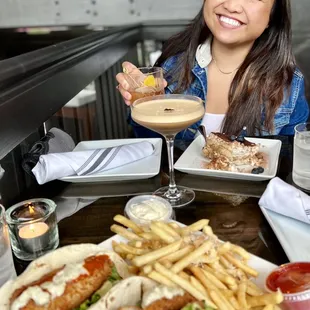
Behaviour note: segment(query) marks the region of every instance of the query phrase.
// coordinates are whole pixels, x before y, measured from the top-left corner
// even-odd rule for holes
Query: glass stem
[[[170,178],[169,185],[169,194],[175,194],[177,191],[176,183],[175,183],[174,164],[174,136],[167,136],[166,139],[168,155],[169,169],[169,180]]]

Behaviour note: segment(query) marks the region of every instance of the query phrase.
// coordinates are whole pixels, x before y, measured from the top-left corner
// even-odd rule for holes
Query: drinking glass
[[[293,166],[293,180],[295,184],[304,189],[310,190],[310,123],[301,123],[295,127],[294,147]]]
[[[150,129],[164,136],[166,140],[168,153],[170,180],[169,186],[158,189],[154,194],[162,197],[168,200],[173,207],[179,207],[184,206],[192,202],[195,197],[194,191],[186,187],[176,186],[175,179],[173,161],[174,140],[177,133],[187,128],[201,119],[205,112],[202,100],[198,97],[187,95],[180,95],[175,94],[171,95],[162,95],[136,100],[131,106],[131,115],[134,121],[141,125]]]
[[[125,72],[124,76],[129,85],[128,92],[132,95],[131,104],[135,101],[141,98],[158,95],[164,94],[164,88],[163,69],[159,67],[143,67],[134,69],[130,72]]]
[[[8,233],[8,229],[5,218],[5,211],[4,207],[0,204],[0,287],[7,281],[12,278],[16,277],[16,272],[14,266],[13,260],[10,243]]]

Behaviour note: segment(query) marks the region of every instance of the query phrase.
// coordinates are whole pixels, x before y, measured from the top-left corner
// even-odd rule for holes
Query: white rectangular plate
[[[254,280],[253,278],[253,280],[260,288],[264,289],[264,287],[265,281],[267,277],[277,266],[269,262],[254,255],[251,255],[251,257],[249,261],[249,266],[250,266],[255,269],[259,272],[259,276]],[[101,246],[106,249],[110,251],[112,250],[113,251],[112,245],[112,241],[120,242],[124,242],[127,243],[127,240],[118,235],[116,235],[112,237],[99,244]]]
[[[285,252],[287,256],[291,262],[310,261],[310,225],[302,222],[279,214],[262,207],[261,208],[262,211],[277,237]]]
[[[79,151],[112,147],[145,141],[148,141],[153,144],[155,149],[152,155],[132,163],[120,167],[105,171],[100,174],[84,176],[73,176],[61,178],[60,180],[73,183],[86,182],[109,182],[131,180],[147,179],[155,176],[159,173],[161,161],[162,139],[158,138],[151,138],[149,139],[121,139],[109,140],[87,141],[80,142],[73,151]]]
[[[203,156],[202,149],[205,144],[204,139],[200,134],[190,145],[178,160],[175,164],[175,169],[190,174],[214,177],[225,178],[239,179],[243,180],[260,181],[271,179],[276,176],[278,165],[278,161],[282,143],[280,140],[267,139],[251,138],[247,138],[248,141],[261,145],[261,151],[267,154],[269,158],[268,166],[262,174],[257,175],[249,173],[245,173],[226,171],[214,170],[203,168],[203,163],[207,163],[208,159]]]

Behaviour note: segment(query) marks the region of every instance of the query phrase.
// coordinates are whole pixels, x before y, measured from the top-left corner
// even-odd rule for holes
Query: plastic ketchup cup
[[[280,289],[284,296],[284,300],[280,307],[284,310],[310,310],[310,262],[297,262],[283,265],[277,268],[267,277],[266,282],[266,290],[271,291],[276,291]]]

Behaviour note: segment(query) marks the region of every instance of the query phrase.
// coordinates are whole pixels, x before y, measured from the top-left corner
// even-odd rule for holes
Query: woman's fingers
[[[125,74],[123,73],[119,73],[116,75],[116,79],[119,84],[120,85],[121,85],[124,90],[129,90],[129,84],[126,79],[125,76]]]
[[[116,75],[116,79],[119,84],[119,86],[117,87],[121,94],[126,104],[129,105],[131,104],[130,99],[131,101],[132,97],[130,93],[129,94],[130,85],[126,78],[126,74],[139,75],[139,74],[143,75],[141,71],[133,64],[127,61],[122,64],[123,69],[123,73],[119,73]],[[163,79],[163,85],[162,85],[164,88],[167,87],[167,81]]]
[[[130,93],[124,89],[120,84],[118,87],[118,89],[122,96],[124,100],[127,105],[130,105],[130,101],[132,97]]]
[[[141,73],[135,65],[129,62],[126,61],[122,64],[123,72],[128,74],[130,73],[133,74],[137,74]]]

